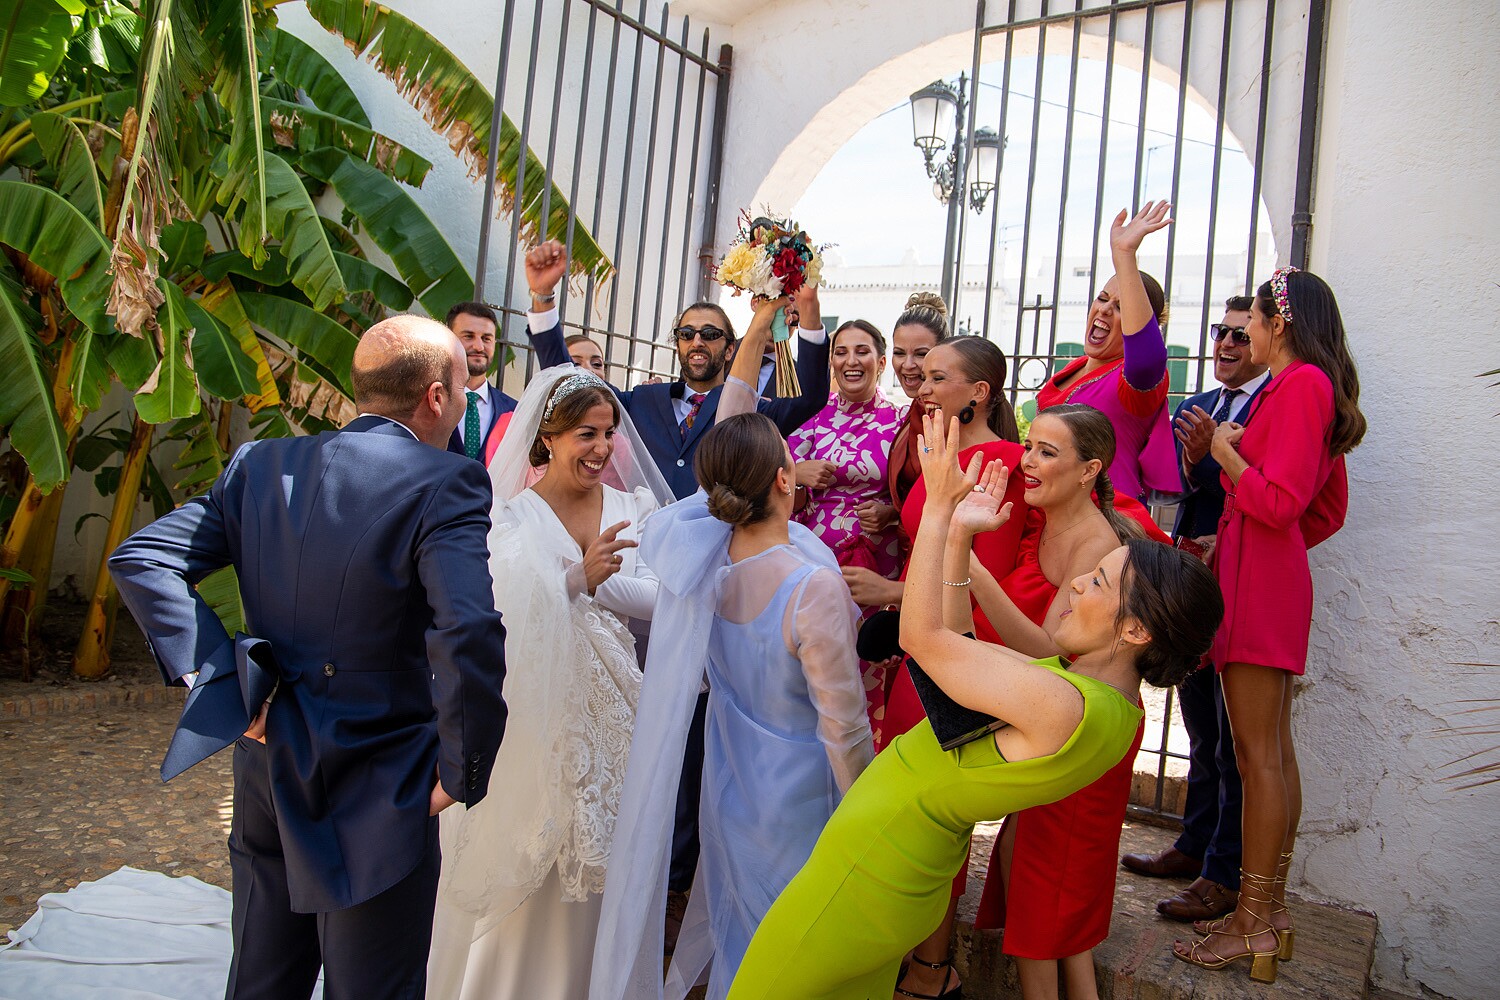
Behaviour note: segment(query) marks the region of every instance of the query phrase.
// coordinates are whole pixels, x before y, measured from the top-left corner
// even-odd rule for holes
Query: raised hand
[[[525,257],[525,273],[527,284],[534,298],[543,299],[555,293],[557,287],[567,273],[568,262],[564,245],[557,240],[549,240],[528,251]]]
[[[616,538],[621,530],[629,526],[630,521],[623,521],[612,525],[601,533],[585,552],[583,562],[588,591],[592,594],[597,587],[620,570],[624,558],[619,554],[623,549],[637,547],[637,541]]]
[[[819,329],[822,325],[820,303],[816,286],[805,284],[792,296],[787,308],[787,325],[812,330]]]
[[[1110,230],[1110,244],[1112,251],[1123,251],[1133,254],[1137,252],[1145,236],[1164,228],[1174,221],[1170,216],[1171,204],[1165,200],[1148,202],[1127,222],[1128,210],[1122,209],[1113,221]]]
[[[923,414],[923,432],[918,439],[920,463],[929,501],[941,501],[955,508],[978,483],[984,459],[982,454],[976,452],[965,471],[958,465],[960,423],[956,417],[951,418],[946,433],[941,418],[936,419],[930,414]]]
[[[1208,413],[1199,406],[1194,406],[1176,419],[1174,433],[1183,446],[1184,457],[1188,466],[1195,465],[1208,454],[1217,424]]]
[[[996,530],[1009,521],[1014,505],[1003,500],[1011,472],[1002,461],[994,460],[987,464],[976,485],[963,497],[955,511],[952,524],[955,530],[972,536],[983,532]]]
[[[807,460],[796,463],[796,484],[810,489],[823,489],[833,484],[835,468],[834,463],[824,460]]]
[[[1226,421],[1215,428],[1212,439],[1211,452],[1221,466],[1226,464],[1232,456],[1236,456],[1238,452],[1238,444],[1245,431],[1243,425],[1231,421]]]

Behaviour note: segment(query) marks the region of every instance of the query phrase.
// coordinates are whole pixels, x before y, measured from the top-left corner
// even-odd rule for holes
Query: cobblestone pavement
[[[0,875],[0,934],[23,923],[35,910],[38,897],[102,877],[124,865],[195,877],[228,888],[230,875],[226,840],[230,815],[231,755],[223,752],[164,785],[157,769],[182,706],[179,699],[15,718],[0,718]]]

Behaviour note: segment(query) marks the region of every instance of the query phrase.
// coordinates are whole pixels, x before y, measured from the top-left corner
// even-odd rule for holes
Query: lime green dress
[[[1017,762],[1005,761],[991,737],[943,752],[925,720],[879,754],[850,790],[829,821],[808,860],[767,913],[754,936],[727,999],[884,1000],[892,995],[902,957],[939,925],[949,900],[951,883],[966,857],[973,824],[1059,800],[1094,781],[1121,760],[1132,744],[1143,711],[1107,683],[1067,672],[1056,657],[1034,662],[1075,684],[1085,700],[1082,720],[1067,742],[1053,755]]]

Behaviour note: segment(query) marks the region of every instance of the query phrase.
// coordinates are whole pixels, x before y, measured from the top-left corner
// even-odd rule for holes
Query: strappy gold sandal
[[[1275,929],[1279,940],[1279,953],[1278,960],[1284,962],[1291,961],[1294,956],[1295,928],[1290,923],[1289,911],[1284,902],[1284,890],[1291,861],[1293,855],[1289,852],[1281,854],[1274,884],[1283,891],[1283,902],[1276,903],[1273,895],[1271,915],[1288,914],[1288,927]],[[1229,914],[1212,920],[1202,920],[1194,921],[1193,926],[1195,932],[1205,936],[1223,932],[1233,914]]]
[[[1204,937],[1191,943],[1186,954],[1173,948],[1173,955],[1180,960],[1210,970],[1220,970],[1248,957],[1251,961],[1250,977],[1253,981],[1270,984],[1276,981],[1278,959],[1282,949],[1282,938],[1274,926],[1254,912],[1247,910],[1262,927],[1247,934],[1239,934],[1220,929],[1212,930]],[[1275,903],[1272,890],[1278,879],[1260,876],[1241,870],[1241,902]],[[1243,940],[1245,949],[1243,953],[1227,957],[1219,955],[1208,946],[1216,936]],[[1277,947],[1262,952],[1254,948],[1253,938],[1271,932]]]

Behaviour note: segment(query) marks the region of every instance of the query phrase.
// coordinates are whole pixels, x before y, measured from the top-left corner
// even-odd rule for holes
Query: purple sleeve
[[[1167,353],[1165,343],[1156,318],[1152,317],[1139,332],[1124,337],[1124,358],[1123,375],[1126,382],[1137,391],[1148,392],[1160,384],[1166,372]]]

